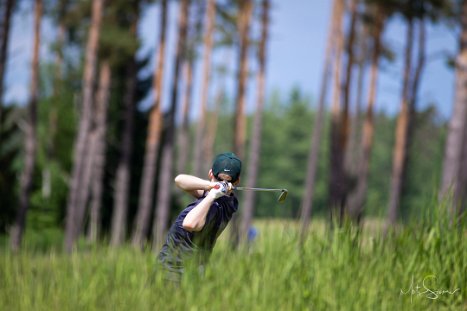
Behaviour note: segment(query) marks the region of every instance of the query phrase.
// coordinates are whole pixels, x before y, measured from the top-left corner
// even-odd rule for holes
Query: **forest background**
[[[3,42],[2,87],[1,193],[2,203],[0,229],[6,246],[9,232],[19,232],[13,248],[19,247],[22,233],[28,232],[43,245],[59,245],[65,231],[65,248],[70,249],[83,231],[90,239],[107,238],[117,245],[128,239],[137,246],[147,239],[160,242],[170,220],[189,201],[173,188],[173,176],[184,171],[205,177],[212,155],[227,150],[238,152],[244,161],[243,183],[264,187],[282,187],[290,190],[287,202],[279,207],[272,196],[265,193],[241,198],[247,207],[238,230],[246,232],[252,217],[302,219],[304,229],[310,216],[327,218],[336,207],[340,218],[345,214],[359,222],[363,217],[387,218],[387,225],[420,217],[440,194],[445,195],[454,187],[455,202],[465,205],[462,173],[455,184],[449,176],[449,137],[456,129],[462,146],[466,145],[465,116],[459,129],[449,125],[465,104],[458,99],[455,64],[462,38],[461,1],[321,1],[314,7],[307,3],[300,12],[311,12],[297,17],[299,4],[240,1],[193,2],[111,1],[99,9],[94,1],[6,1],[2,7]],[[457,154],[458,172],[466,169],[466,151]]]

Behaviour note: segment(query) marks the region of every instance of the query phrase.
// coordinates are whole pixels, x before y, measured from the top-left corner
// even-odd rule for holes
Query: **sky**
[[[331,0],[300,0],[276,1],[272,0],[270,35],[268,45],[266,85],[268,95],[274,90],[285,96],[296,86],[313,99],[316,98],[319,88],[325,49],[325,44],[331,10]],[[435,104],[443,118],[450,118],[454,96],[454,72],[445,65],[445,57],[438,57],[442,51],[454,55],[457,49],[456,33],[442,24],[428,28],[428,61],[422,80],[419,95],[419,107],[423,108],[430,104]],[[6,102],[16,101],[24,104],[27,100],[30,73],[29,68],[32,52],[33,19],[30,4],[24,4],[14,17],[10,36],[9,55],[6,76]],[[397,60],[392,63],[384,63],[378,86],[376,108],[390,113],[397,113],[400,106],[400,93],[402,77],[401,53],[405,42],[405,25],[400,18],[393,18],[384,32],[385,43],[397,53]],[[157,5],[152,5],[143,12],[139,30],[142,46],[138,54],[141,56],[155,51],[158,29],[159,10]],[[54,39],[55,31],[49,20],[45,20],[42,26],[42,37],[41,58],[51,60],[53,56],[50,52],[49,46]],[[178,11],[174,4],[169,7],[169,41],[167,55],[173,55],[176,36],[176,18]],[[236,56],[234,52],[220,52],[215,54],[214,63],[228,62],[230,69],[234,72]],[[250,108],[254,106],[255,87],[253,79],[247,90],[248,97],[247,104]],[[201,67],[199,62],[195,68],[195,90],[199,90],[199,82],[201,78]],[[170,81],[172,69],[170,61],[165,72],[166,81]],[[225,85],[231,95],[234,91],[235,83],[231,80]],[[143,109],[151,104],[152,94],[142,102]],[[193,98],[195,108],[199,101],[199,91],[194,91]],[[254,71],[257,67],[253,59],[249,66]],[[153,63],[147,68],[147,75],[153,71]],[[164,89],[168,90],[170,84],[165,82]],[[219,77],[213,76],[214,82]]]

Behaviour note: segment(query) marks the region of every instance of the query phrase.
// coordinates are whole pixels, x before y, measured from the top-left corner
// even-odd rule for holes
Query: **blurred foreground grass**
[[[312,221],[312,231],[301,249],[298,243],[298,224],[290,221],[261,221],[254,224],[260,234],[248,250],[232,251],[227,244],[227,231],[218,243],[203,277],[194,269],[188,269],[180,286],[165,283],[155,263],[155,255],[148,251],[142,253],[126,247],[117,250],[97,245],[83,247],[78,253],[67,255],[57,251],[38,252],[26,249],[17,256],[2,250],[0,266],[0,310],[467,310],[467,234],[465,225],[462,229],[450,229],[446,220],[437,219],[409,225],[383,238],[379,234],[382,222],[375,220],[368,222],[362,231],[350,226],[329,231],[323,221]],[[438,292],[445,290],[455,293]]]

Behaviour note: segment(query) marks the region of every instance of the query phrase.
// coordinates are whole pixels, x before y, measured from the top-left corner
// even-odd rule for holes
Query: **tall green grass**
[[[176,285],[167,282],[155,263],[155,255],[149,252],[141,253],[130,248],[112,249],[97,246],[69,255],[54,251],[44,253],[25,250],[17,256],[4,251],[0,264],[0,309],[5,310],[467,310],[467,232],[465,226],[452,228],[447,219],[438,215],[428,215],[419,221],[382,236],[377,224],[371,223],[360,229],[347,225],[340,229],[328,230],[322,221],[312,222],[312,231],[301,248],[298,242],[298,225],[291,222],[261,222],[256,224],[260,233],[257,240],[247,249],[232,251],[225,239],[220,239],[202,276],[195,267],[188,268],[180,284]],[[428,294],[401,295],[401,290],[408,291],[412,282],[421,286],[424,278],[428,287],[433,290],[459,290],[453,294],[444,294],[435,299],[428,299]]]

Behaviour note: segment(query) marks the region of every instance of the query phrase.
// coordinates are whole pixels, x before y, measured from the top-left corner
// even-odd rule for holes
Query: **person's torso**
[[[206,217],[206,221],[202,230],[198,232],[189,232],[183,228],[183,222],[188,213],[194,208],[203,200],[205,196],[198,199],[189,205],[179,214],[169,230],[166,241],[159,255],[159,260],[167,266],[181,268],[185,259],[190,257],[196,252],[200,257],[202,261],[207,260],[215,244],[217,239],[226,227],[233,215],[238,210],[238,201],[234,195],[222,197],[214,201],[210,208]]]

